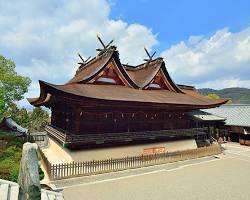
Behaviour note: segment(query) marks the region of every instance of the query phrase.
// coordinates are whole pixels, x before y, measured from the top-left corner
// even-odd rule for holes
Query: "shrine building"
[[[209,139],[209,135],[208,131],[197,126],[190,114],[201,109],[214,108],[226,103],[228,99],[221,99],[213,100],[198,93],[194,87],[185,85],[178,85],[173,81],[168,72],[167,67],[164,61],[161,57],[155,59],[146,51],[149,57],[145,62],[137,66],[133,66],[121,63],[118,50],[115,46],[103,45],[104,49],[98,49],[99,53],[93,58],[88,61],[83,61],[80,65],[73,78],[66,83],[61,85],[57,85],[45,82],[40,80],[40,96],[37,98],[29,98],[28,101],[34,106],[45,106],[51,109],[51,123],[46,129],[48,135],[56,140],[61,144],[71,149],[99,146],[107,146],[170,140],[185,138]]]

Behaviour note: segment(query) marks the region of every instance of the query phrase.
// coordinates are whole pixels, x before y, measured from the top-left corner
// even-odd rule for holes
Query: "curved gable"
[[[110,80],[110,83],[115,83],[120,84],[122,83],[127,86],[135,88],[139,88],[138,87],[133,81],[128,74],[124,67],[120,62],[119,55],[116,49],[108,49],[107,51],[96,57],[89,62],[79,70],[77,71],[75,75],[67,84],[78,83],[94,83],[101,76],[103,76],[103,82]],[[110,76],[108,73],[112,74],[111,70],[114,74]]]
[[[164,61],[161,66],[162,73],[163,73],[166,79],[169,84],[173,89],[175,92],[180,93],[184,93],[178,86],[178,85],[174,83],[174,82],[171,78],[166,68],[165,63]]]
[[[127,68],[126,70],[130,77],[133,81],[138,87],[139,88],[143,88],[148,85],[151,80],[152,82],[152,80],[158,72],[160,68],[162,61],[157,59],[153,61],[152,61],[149,63],[145,63],[132,68],[132,67]]]
[[[159,69],[157,73],[153,78],[144,88],[145,89],[160,89],[164,90],[175,91],[172,86],[171,86],[166,78],[163,73],[161,69]]]
[[[107,65],[97,74],[90,80],[86,83],[101,84],[107,84],[122,85],[131,87],[129,83],[126,78],[125,78],[120,70],[117,66],[115,61],[113,60],[115,59],[111,59]]]
[[[96,74],[97,74],[108,64],[111,59],[114,52],[115,51],[109,50],[107,51],[101,55],[94,58],[83,66],[81,66],[81,69],[77,70],[76,74],[75,75],[68,83],[73,83],[86,82],[93,78]]]

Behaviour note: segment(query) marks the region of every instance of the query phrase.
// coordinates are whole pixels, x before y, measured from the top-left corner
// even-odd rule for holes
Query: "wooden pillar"
[[[75,116],[72,116],[71,124],[72,123],[76,126],[72,129],[74,129],[74,133],[72,134],[80,134],[81,129],[80,131],[81,117],[81,109],[79,108],[74,108],[74,109],[73,111]],[[74,124],[72,120],[76,121],[74,122]]]

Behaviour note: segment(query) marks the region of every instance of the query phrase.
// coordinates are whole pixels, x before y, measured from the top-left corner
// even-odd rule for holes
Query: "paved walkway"
[[[101,200],[111,199],[128,200],[140,200],[177,199],[185,200],[202,199],[249,200],[250,194],[250,148],[231,143],[226,145],[227,149],[225,155],[221,155],[221,158],[208,157],[200,159],[192,160],[140,169],[123,171],[118,173],[111,173],[103,175],[70,179],[65,181],[60,181],[56,182],[56,186],[64,188],[63,192],[66,200],[71,199],[78,200],[82,199]]]
[[[82,177],[59,180],[52,182],[51,183],[55,185],[58,188],[70,188],[78,186],[89,185],[99,183],[109,182],[111,181],[130,178],[133,177],[142,176],[144,175],[158,173],[162,171],[171,171],[175,170],[192,165],[201,164],[205,162],[216,161],[214,160],[220,159],[213,156],[208,156],[210,157],[206,157],[197,159],[182,161],[171,163],[141,168],[125,170],[124,171],[114,172],[104,174],[88,176]]]

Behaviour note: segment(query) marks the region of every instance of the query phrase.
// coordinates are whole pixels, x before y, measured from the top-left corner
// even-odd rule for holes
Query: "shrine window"
[[[116,84],[116,82],[113,78],[109,78],[101,77],[99,78],[95,81],[100,82],[109,83]]]
[[[149,88],[156,89],[161,89],[161,86],[160,85],[155,83],[151,83],[150,85],[149,83]]]

